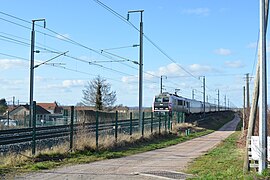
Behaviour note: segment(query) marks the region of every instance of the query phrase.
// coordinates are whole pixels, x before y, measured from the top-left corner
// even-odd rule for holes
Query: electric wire
[[[140,31],[134,24],[129,21],[123,16],[115,11],[111,8],[100,1],[98,0],[92,0],[97,3],[104,8],[113,14],[121,20],[126,23],[133,27],[136,31],[140,32]],[[143,32],[143,36],[156,48],[166,57],[172,62],[176,64],[177,66],[188,74],[197,79],[197,77],[195,76],[180,65],[172,58],[163,50],[147,36]]]

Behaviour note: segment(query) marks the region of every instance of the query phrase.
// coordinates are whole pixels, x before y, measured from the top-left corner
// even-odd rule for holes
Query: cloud
[[[193,15],[204,16],[208,16],[210,11],[208,8],[196,8],[192,9],[186,9],[182,10],[182,13],[187,14]]]
[[[226,66],[224,67],[233,68],[242,68],[246,66],[239,60],[235,61],[226,61],[224,65]]]
[[[214,52],[219,55],[226,56],[233,54],[232,53],[230,49],[220,48],[218,50],[217,48]]]
[[[30,65],[25,61],[14,59],[0,59],[0,68],[5,70],[13,68],[20,68],[25,67]]]
[[[84,86],[86,81],[84,80],[63,80],[65,81],[61,81],[63,82],[59,84],[51,84],[47,85],[47,88],[61,89],[63,88],[67,89],[66,88],[83,87]]]
[[[195,75],[201,75],[206,73],[207,72],[218,71],[216,70],[210,66],[197,64],[193,64],[188,66],[189,67],[184,67],[180,65],[175,63],[171,63],[166,66],[159,67],[157,71],[147,71],[144,75],[144,79],[149,81],[155,79],[155,81],[157,77],[161,77],[162,75],[169,76],[188,76],[187,73],[181,68],[184,68],[191,73]],[[138,77],[136,76],[125,76],[120,80],[125,83],[137,83],[138,81]]]
[[[58,34],[55,36],[59,39],[65,39],[70,38],[70,35],[68,34]]]
[[[77,87],[83,86],[85,83],[85,81],[83,80],[64,80],[62,83],[62,85],[64,88]]]
[[[138,77],[134,76],[123,76],[121,79],[122,82],[127,83],[133,83],[138,81]]]
[[[188,67],[188,68],[191,73],[196,74],[205,74],[206,72],[210,72],[214,70],[212,67],[205,65],[195,64],[193,64]]]

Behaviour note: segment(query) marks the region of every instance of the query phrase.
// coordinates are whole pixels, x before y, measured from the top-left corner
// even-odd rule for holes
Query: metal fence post
[[[161,114],[159,112],[159,134],[161,134]]]
[[[170,133],[171,125],[171,118],[169,113],[168,115],[168,130]]]
[[[36,101],[33,101],[33,118],[32,127],[33,125],[32,132],[32,155],[35,155],[36,151]]]
[[[185,113],[182,113],[182,123],[186,122],[185,121]]]
[[[28,126],[26,124],[26,111],[24,111],[24,127]]]
[[[118,111],[116,111],[115,122],[115,140],[117,143],[118,133]]]
[[[132,112],[130,112],[130,137],[132,134]]]
[[[99,146],[98,142],[99,132],[99,111],[96,111],[96,150],[98,150],[98,146]]]
[[[69,107],[71,108],[71,114],[70,129],[70,149],[72,153],[73,145],[73,136],[74,132],[73,134],[74,128],[74,106]]]
[[[7,125],[9,128],[9,120],[10,112],[8,110],[7,115]]]
[[[142,117],[142,136],[144,136],[144,120],[145,112],[143,112]]]
[[[153,112],[151,112],[151,135],[153,132]]]
[[[165,132],[167,132],[167,117],[168,115],[166,111],[165,116],[165,126],[164,124],[165,128]]]

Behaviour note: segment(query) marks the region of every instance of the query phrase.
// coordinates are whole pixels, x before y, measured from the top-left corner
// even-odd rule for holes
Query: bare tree
[[[100,76],[95,77],[92,81],[88,81],[86,86],[84,87],[86,88],[82,90],[83,96],[82,103],[85,105],[89,105],[96,106],[94,107],[98,110],[103,110],[112,106],[116,101],[116,93],[115,91],[111,91],[111,85],[105,81],[107,80],[103,78]]]

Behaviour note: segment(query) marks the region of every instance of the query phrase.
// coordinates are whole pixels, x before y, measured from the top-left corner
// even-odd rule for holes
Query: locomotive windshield
[[[169,102],[169,97],[165,97],[164,99],[163,97],[163,102]]]
[[[155,97],[155,102],[162,102],[162,98],[158,97],[156,99]]]
[[[161,102],[159,103],[165,102],[169,102],[169,97],[163,97],[165,98],[160,97],[156,97],[155,100],[155,102]]]

